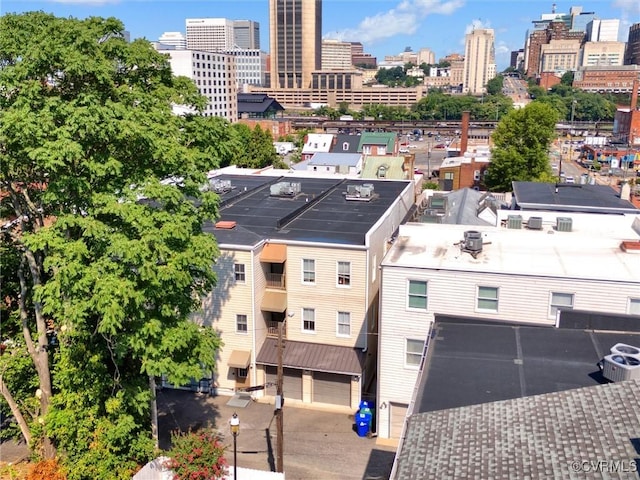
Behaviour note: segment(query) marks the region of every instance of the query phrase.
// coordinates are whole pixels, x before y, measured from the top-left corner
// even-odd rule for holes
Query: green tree
[[[279,159],[273,145],[273,139],[270,132],[263,130],[258,124],[252,129],[247,125],[243,123],[236,123],[230,126],[234,135],[244,147],[236,150],[236,156],[230,163],[240,167],[251,168],[262,168],[272,165]]]
[[[48,459],[59,453],[71,479],[130,478],[134,469],[153,454],[155,379],[164,374],[179,385],[213,367],[220,340],[212,330],[202,328],[188,319],[216,281],[211,265],[218,254],[215,238],[202,232],[202,224],[218,214],[215,194],[201,191],[207,171],[235,149],[225,144],[224,124],[194,115],[177,116],[172,113],[172,105],[185,105],[199,112],[206,102],[190,79],[174,77],[166,58],[141,39],[128,43],[120,36],[124,25],[114,18],[65,19],[39,12],[0,17],[0,158],[2,165],[0,185],[17,222],[5,231],[6,246],[12,255],[2,256],[2,268],[12,261],[13,303],[20,333],[0,358],[0,389],[31,448]],[[36,375],[35,384],[8,376],[12,371],[6,360],[16,355],[28,358]]]
[[[485,181],[486,186],[492,191],[511,191],[512,181],[533,181],[546,178],[549,174],[550,167],[547,155],[548,148],[555,134],[555,126],[557,119],[557,115],[554,109],[548,105],[540,102],[532,102],[522,109],[510,111],[499,123],[493,134],[494,147],[492,151],[492,160],[487,170]]]
[[[572,86],[574,78],[574,72],[570,70],[569,70],[562,75],[561,80],[561,84],[564,85],[568,86]]]
[[[487,84],[486,88],[489,95],[497,95],[502,93],[504,78],[502,75],[498,75],[490,80]]]

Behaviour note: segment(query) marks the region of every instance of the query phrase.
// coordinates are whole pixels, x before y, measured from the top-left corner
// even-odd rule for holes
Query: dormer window
[[[349,144],[348,142],[344,142],[342,146],[343,151],[348,151],[349,149]]]
[[[388,169],[386,165],[381,165],[383,166],[378,167],[377,174],[377,178],[386,178],[386,174]]]

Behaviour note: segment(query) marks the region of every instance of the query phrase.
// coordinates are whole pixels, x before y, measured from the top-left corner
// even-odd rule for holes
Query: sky
[[[323,0],[322,37],[362,43],[365,51],[383,62],[385,55],[396,55],[408,48],[416,52],[422,48],[430,48],[435,54],[437,60],[451,53],[464,53],[464,35],[474,28],[493,28],[495,33],[496,63],[500,72],[509,66],[510,52],[523,48],[527,30],[532,26],[531,21],[552,10],[553,0]],[[269,51],[269,33],[268,0],[38,0],[0,0],[0,14],[41,10],[58,16],[84,18],[89,16],[114,17],[121,19],[132,38],[143,37],[151,41],[157,40],[166,31],[185,32],[185,18],[224,17],[231,20],[252,20],[260,23],[261,50]],[[640,0],[607,0],[569,1],[556,0],[556,13],[568,13],[571,6],[581,6],[584,12],[595,12],[600,19],[620,19],[619,41],[627,41],[629,25],[640,22]]]

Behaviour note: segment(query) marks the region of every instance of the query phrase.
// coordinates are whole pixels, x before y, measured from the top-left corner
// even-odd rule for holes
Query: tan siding
[[[291,340],[330,344],[335,345],[365,347],[363,333],[366,311],[365,304],[366,266],[366,252],[339,248],[326,248],[288,245],[286,269],[288,302],[288,312],[294,315],[288,318],[287,338]],[[351,313],[351,338],[337,337],[337,311],[346,311]],[[337,285],[337,261],[351,261],[351,285],[347,287]],[[302,259],[315,259],[316,282],[312,285],[302,284]],[[302,308],[315,308],[316,334],[302,332]]]
[[[216,387],[222,391],[232,391],[235,387],[235,380],[234,371],[227,366],[227,361],[233,350],[252,350],[253,346],[252,336],[253,324],[253,305],[251,301],[252,280],[253,274],[251,267],[251,252],[245,251],[221,250],[220,256],[214,267],[217,275],[217,285],[203,302],[204,323],[210,326],[220,333],[224,345],[219,357],[216,370]],[[236,314],[247,314],[248,332],[244,334],[236,332]],[[243,263],[245,267],[245,283],[235,282],[234,263]]]

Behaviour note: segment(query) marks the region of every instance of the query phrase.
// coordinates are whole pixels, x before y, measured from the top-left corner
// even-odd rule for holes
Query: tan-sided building
[[[378,312],[379,266],[387,245],[413,204],[414,188],[412,182],[327,178],[273,177],[258,175],[222,175],[211,178],[210,187],[220,195],[220,221],[206,229],[217,238],[221,254],[215,266],[219,281],[194,319],[219,332],[224,343],[212,380],[214,393],[230,395],[248,389],[254,397],[271,401],[274,395],[278,357],[277,333],[280,327],[283,331],[284,396],[288,405],[305,404],[351,412],[356,410],[363,395],[375,382],[376,337]]]

